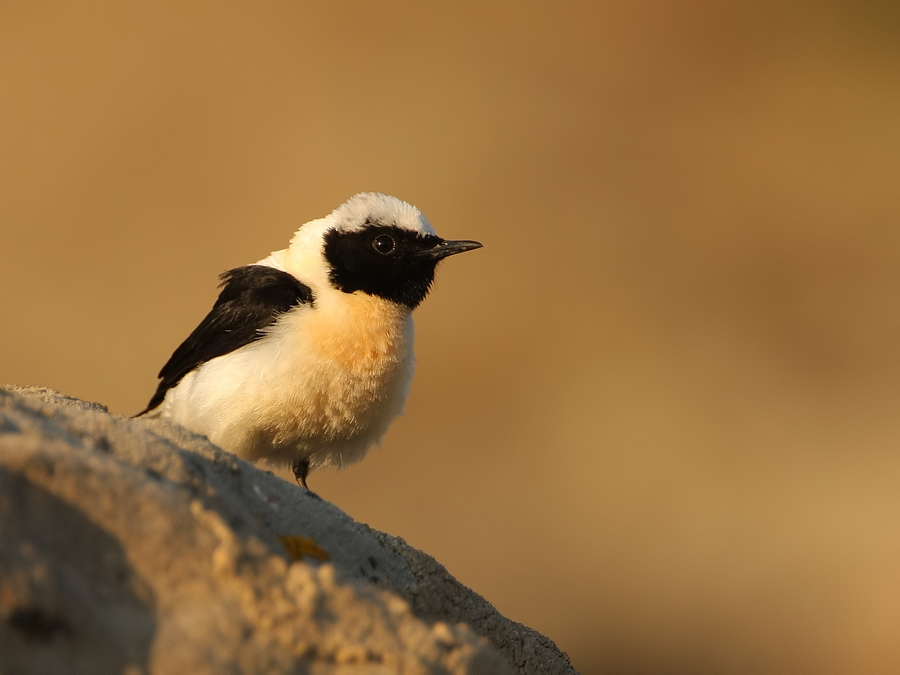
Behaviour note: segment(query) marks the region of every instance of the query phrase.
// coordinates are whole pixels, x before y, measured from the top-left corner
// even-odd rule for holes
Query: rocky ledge
[[[0,386],[0,672],[21,674],[114,673],[247,673],[559,674],[576,672],[551,640],[500,615],[487,601],[458,582],[434,559],[397,538],[361,525],[330,503],[210,444],[206,439],[164,422],[126,419],[109,414],[105,408],[44,389]]]

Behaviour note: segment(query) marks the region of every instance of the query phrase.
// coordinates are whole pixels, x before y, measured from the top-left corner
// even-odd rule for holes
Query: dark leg
[[[309,472],[310,461],[306,458],[297,458],[292,465],[293,472],[297,481],[303,488],[308,489],[306,478]]]

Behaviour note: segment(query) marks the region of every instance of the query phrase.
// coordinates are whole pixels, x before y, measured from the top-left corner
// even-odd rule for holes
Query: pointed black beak
[[[432,248],[422,251],[421,255],[438,260],[457,254],[482,247],[482,243],[472,240],[443,240]]]

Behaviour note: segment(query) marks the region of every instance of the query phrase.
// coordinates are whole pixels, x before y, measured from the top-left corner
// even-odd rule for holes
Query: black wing
[[[142,415],[158,406],[163,400],[167,391],[179,383],[185,375],[207,361],[231,352],[256,340],[263,336],[262,329],[272,324],[280,315],[297,305],[314,303],[311,289],[290,274],[265,265],[249,265],[227,271],[221,275],[221,292],[211,311],[191,334],[175,351],[158,375],[161,381],[147,408],[136,416]]]

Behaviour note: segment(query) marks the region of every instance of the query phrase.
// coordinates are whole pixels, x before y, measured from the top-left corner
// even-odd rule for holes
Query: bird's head
[[[479,242],[467,240],[445,240],[438,236],[424,215],[415,207],[394,197],[377,193],[359,193],[324,218],[301,227],[291,244],[291,249],[316,247],[318,254],[318,264],[325,266],[328,282],[334,288],[345,293],[361,292],[386,299],[413,309],[425,298],[432,284],[437,263],[449,256],[482,247]]]

